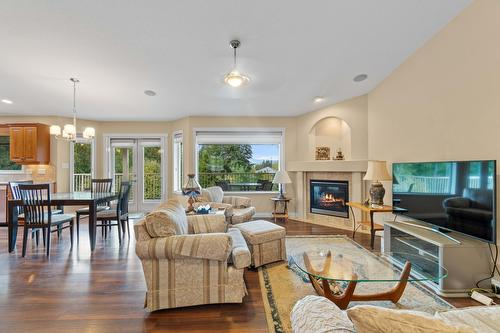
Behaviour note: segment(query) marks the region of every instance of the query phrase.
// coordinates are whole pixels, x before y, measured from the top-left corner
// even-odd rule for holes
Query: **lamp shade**
[[[275,184],[287,184],[292,183],[292,182],[287,172],[283,170],[278,170],[280,171],[277,171],[274,177],[273,182]]]
[[[387,170],[386,163],[386,161],[368,161],[368,166],[366,174],[363,179],[364,180],[379,181],[387,181],[392,180],[392,178],[389,174]]]

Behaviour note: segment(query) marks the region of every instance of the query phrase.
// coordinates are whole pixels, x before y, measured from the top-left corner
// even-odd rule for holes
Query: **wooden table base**
[[[350,281],[342,294],[338,295],[333,292],[330,285],[331,280],[318,278],[309,274],[309,278],[312,285],[318,295],[325,297],[336,304],[342,310],[346,309],[351,301],[392,301],[393,303],[397,303],[401,297],[405,289],[411,270],[411,263],[407,261],[403,269],[399,280],[394,287],[384,292],[369,294],[354,294],[357,283],[357,275],[351,278],[355,281]],[[328,260],[325,269],[329,269],[329,263],[332,260]],[[307,262],[309,264],[308,259]]]

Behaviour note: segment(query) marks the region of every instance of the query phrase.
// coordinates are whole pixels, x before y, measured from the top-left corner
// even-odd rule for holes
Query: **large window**
[[[202,187],[219,186],[225,191],[249,191],[266,192],[279,190],[277,184],[272,183],[275,173],[281,168],[282,154],[282,131],[196,131],[196,140],[197,170],[198,181]]]
[[[183,171],[183,132],[176,132],[173,136],[173,190],[177,192],[182,191],[182,187],[184,178]]]
[[[71,151],[70,154],[72,158],[71,161],[71,191],[88,191],[91,187],[91,182],[94,172],[94,143],[93,142],[83,141],[72,142],[70,147]]]
[[[22,170],[22,166],[11,161],[10,158],[10,138],[7,134],[7,136],[0,136],[0,171],[20,171]]]

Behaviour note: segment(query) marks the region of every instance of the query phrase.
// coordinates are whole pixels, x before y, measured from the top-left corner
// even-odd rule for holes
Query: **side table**
[[[273,218],[276,223],[278,218],[284,219],[285,222],[287,222],[289,217],[288,212],[288,203],[292,199],[286,198],[275,198],[270,198],[270,199],[274,204],[274,208],[272,214]],[[280,206],[283,205],[283,209],[279,209],[278,207]]]
[[[358,202],[349,202],[346,204],[350,207],[353,219],[353,233],[352,235],[353,239],[358,228],[363,225],[370,227],[371,241],[371,249],[374,249],[375,231],[383,231],[384,229],[383,225],[378,224],[374,223],[374,213],[381,212],[393,212],[393,206],[385,206],[387,205],[375,207]],[[369,213],[370,220],[366,221],[361,221],[357,222],[356,219],[353,208],[357,208],[362,212]]]

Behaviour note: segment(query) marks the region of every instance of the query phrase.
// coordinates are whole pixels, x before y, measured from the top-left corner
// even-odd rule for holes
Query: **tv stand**
[[[435,232],[442,235],[444,237],[446,237],[452,241],[457,242],[455,243],[460,244],[462,243],[458,240],[448,235],[451,231],[445,229],[439,228],[435,228],[424,225],[420,223],[415,223],[412,221],[398,221],[398,223],[406,224],[415,227],[424,229]]]
[[[406,261],[404,254],[416,254],[424,256],[447,269],[448,273],[447,277],[438,281],[427,281],[422,283],[438,294],[447,297],[466,297],[469,290],[475,287],[476,282],[489,276],[491,272],[491,257],[487,243],[454,232],[444,234],[418,221],[386,221],[384,225],[383,246],[383,252],[396,252],[400,255],[392,257],[396,264],[403,267]]]

